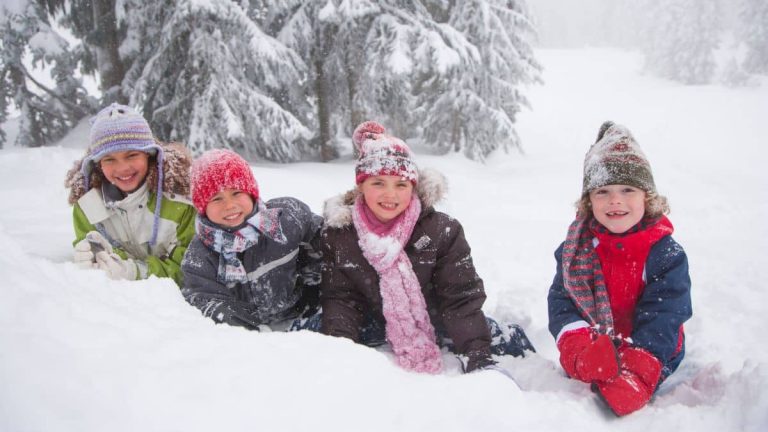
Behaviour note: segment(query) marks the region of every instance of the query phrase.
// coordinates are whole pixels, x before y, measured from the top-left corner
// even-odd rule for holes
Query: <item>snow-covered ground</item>
[[[640,75],[638,56],[617,51],[587,50],[538,50],[547,84],[528,90],[534,110],[520,115],[519,128],[526,154],[495,155],[483,166],[458,157],[419,156],[418,163],[444,171],[450,182],[450,195],[441,208],[463,222],[477,268],[486,283],[489,299],[484,308],[489,315],[522,323],[539,353],[526,359],[502,359],[520,385],[493,371],[461,376],[457,363],[446,353],[446,373],[438,376],[417,375],[397,368],[388,353],[313,333],[257,333],[212,323],[186,304],[170,279],[115,283],[99,272],[78,269],[70,263],[72,228],[63,182],[65,173],[87,140],[87,127],[80,128],[55,148],[1,150],[0,161],[0,431],[251,431],[255,430],[380,431],[538,430],[609,431],[768,431],[768,347],[764,331],[768,326],[768,291],[765,287],[768,249],[768,80],[758,87],[684,86]],[[554,271],[553,251],[565,235],[580,190],[582,157],[606,118],[629,126],[649,157],[659,190],[670,198],[676,238],[688,252],[693,282],[694,318],[686,325],[688,353],[680,369],[663,385],[650,407],[620,420],[608,413],[584,384],[566,379],[558,366],[555,345],[547,331],[546,296]],[[350,159],[327,164],[254,165],[263,196],[295,195],[321,213],[323,200],[353,185],[353,165]]]

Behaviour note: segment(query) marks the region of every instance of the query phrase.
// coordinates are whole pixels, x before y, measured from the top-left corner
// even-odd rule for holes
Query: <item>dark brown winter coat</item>
[[[417,192],[423,204],[423,210],[405,249],[421,286],[433,325],[452,339],[457,353],[469,356],[468,370],[490,359],[490,334],[481,308],[486,298],[482,281],[475,271],[470,250],[460,223],[446,214],[434,210],[433,206],[443,197],[445,186],[443,175],[430,171],[421,171]],[[383,324],[382,301],[379,289],[379,278],[375,270],[364,257],[358,243],[358,235],[352,223],[353,204],[357,193],[353,191],[326,201],[324,214],[326,224],[321,236],[321,247],[324,262],[321,286],[321,301],[323,312],[321,331],[326,334],[345,337],[358,342],[360,330],[368,314]]]

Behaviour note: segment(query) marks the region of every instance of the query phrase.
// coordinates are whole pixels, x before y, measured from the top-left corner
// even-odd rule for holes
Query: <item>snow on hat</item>
[[[213,196],[226,189],[234,189],[246,192],[253,198],[254,203],[258,200],[259,194],[258,186],[248,163],[236,153],[230,150],[222,149],[213,149],[204,153],[193,162],[191,169],[191,184],[193,204],[201,215],[205,213],[206,206]]]
[[[418,168],[411,158],[411,152],[407,144],[398,138],[385,134],[384,126],[372,121],[368,121],[358,125],[353,134],[353,142],[359,153],[358,160],[355,169],[357,185],[361,183],[371,176],[386,175],[391,175],[403,177],[415,183],[418,181]]]
[[[586,194],[595,189],[606,185],[619,184],[633,186],[647,192],[655,192],[656,189],[650,165],[646,157],[630,132],[626,127],[607,121],[601,125],[596,142],[591,147],[586,155],[584,163],[583,186],[582,194]]]
[[[114,103],[98,112],[91,120],[90,141],[86,156],[81,163],[81,172],[84,178],[85,190],[90,190],[90,174],[94,165],[107,155],[114,152],[137,150],[157,156],[157,170],[158,174],[157,185],[158,196],[156,202],[154,217],[153,232],[150,242],[153,246],[156,242],[161,204],[161,198],[163,179],[163,152],[161,147],[155,140],[148,124],[144,117],[129,106]]]

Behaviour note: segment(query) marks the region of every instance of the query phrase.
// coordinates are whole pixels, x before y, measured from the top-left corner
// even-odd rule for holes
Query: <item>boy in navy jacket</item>
[[[578,204],[577,217],[569,228],[566,239],[555,252],[557,271],[548,296],[549,328],[560,352],[560,363],[571,378],[590,383],[617,415],[626,415],[645,406],[661,382],[677,368],[684,355],[683,323],[692,315],[687,257],[681,246],[672,239],[673,226],[665,215],[669,210],[666,199],[657,193],[649,163],[629,131],[622,126],[607,121],[601,127],[597,140],[585,157],[582,196]]]

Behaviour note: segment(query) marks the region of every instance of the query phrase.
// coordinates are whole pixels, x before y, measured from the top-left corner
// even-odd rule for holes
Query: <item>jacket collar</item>
[[[112,216],[109,210],[118,208],[129,211],[141,204],[148,205],[149,199],[149,191],[146,181],[140,188],[121,199],[119,197],[123,195],[113,185],[106,183],[101,187],[92,189],[80,198],[77,202],[90,224],[100,223]]]

